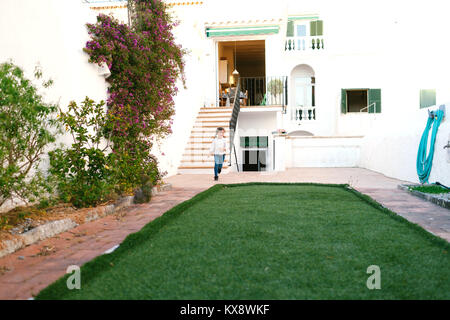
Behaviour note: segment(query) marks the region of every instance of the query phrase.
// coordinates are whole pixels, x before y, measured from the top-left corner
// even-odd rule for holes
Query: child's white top
[[[226,139],[224,138],[219,139],[221,138],[216,137],[212,142],[210,146],[210,153],[217,154],[226,154],[228,150],[227,151],[227,146]],[[225,152],[224,150],[225,147]]]

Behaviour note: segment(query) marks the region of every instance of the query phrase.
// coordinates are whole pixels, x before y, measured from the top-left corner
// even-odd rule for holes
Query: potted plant
[[[283,93],[283,83],[281,79],[273,79],[268,82],[267,87],[267,91],[270,95],[270,101],[266,104],[270,104],[274,105],[277,104],[281,104],[281,101],[279,101],[278,96]]]

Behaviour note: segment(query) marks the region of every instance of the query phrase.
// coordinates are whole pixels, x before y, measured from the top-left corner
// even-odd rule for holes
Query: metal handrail
[[[247,106],[264,106],[268,105],[275,106],[281,106],[284,114],[286,111],[288,90],[288,76],[263,76],[261,77],[240,77],[239,82],[242,91],[247,93]],[[273,94],[275,90],[276,94],[274,96]]]
[[[230,168],[232,164],[231,159],[232,154],[232,150],[234,150],[235,158],[238,173],[239,171],[239,167],[238,165],[236,152],[234,144],[234,139],[237,122],[237,120],[240,110],[240,84],[238,80],[234,99],[232,115],[230,121],[229,127],[230,131],[230,150],[229,148],[230,153],[229,160]]]

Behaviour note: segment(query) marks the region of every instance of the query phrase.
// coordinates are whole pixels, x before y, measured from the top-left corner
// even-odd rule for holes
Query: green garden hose
[[[419,179],[421,183],[428,183],[428,179],[430,175],[433,160],[434,150],[435,141],[438,129],[444,115],[443,110],[437,110],[434,112],[430,112],[427,122],[426,127],[423,133],[420,141],[416,164],[417,172]],[[427,157],[427,145],[428,141],[429,131],[432,126],[432,132],[429,152]]]

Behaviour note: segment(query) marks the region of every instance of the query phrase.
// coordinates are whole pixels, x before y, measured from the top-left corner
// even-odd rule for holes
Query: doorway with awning
[[[260,105],[263,101],[266,90],[265,53],[265,40],[239,40],[234,41],[218,41],[218,63],[219,101],[221,106],[225,106],[229,103],[228,99],[230,94],[237,85],[239,80],[240,88],[239,98],[242,106],[253,106]]]

